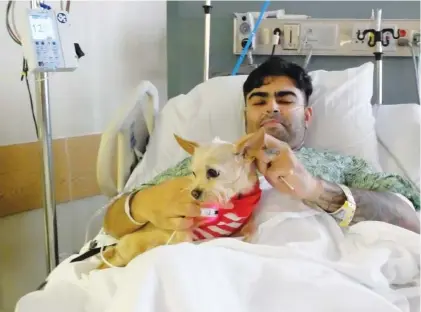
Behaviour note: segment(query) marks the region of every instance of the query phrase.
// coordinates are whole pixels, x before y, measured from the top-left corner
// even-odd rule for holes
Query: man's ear
[[[196,148],[199,147],[199,144],[195,142],[189,141],[182,138],[175,134],[174,135],[174,136],[179,145],[185,150],[188,154],[193,155]]]
[[[265,142],[265,132],[263,128],[260,128],[259,130],[253,133],[247,135],[243,137],[235,143],[235,153],[238,154],[245,156],[245,157],[254,159],[257,152],[263,149]]]
[[[312,117],[313,113],[312,107],[307,107],[305,110],[304,114],[305,118],[305,121],[307,125],[311,122]]]

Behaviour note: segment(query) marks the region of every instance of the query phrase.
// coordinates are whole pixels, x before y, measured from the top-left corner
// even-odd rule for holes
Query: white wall
[[[53,132],[54,138],[82,135],[102,132],[120,103],[124,102],[127,95],[141,80],[150,80],[159,90],[161,105],[166,102],[167,91],[166,12],[166,1],[133,1],[129,2],[115,1],[73,1],[71,8],[72,22],[80,44],[86,55],[80,62],[80,68],[73,73],[56,73],[51,76],[51,96]],[[0,312],[13,312],[17,299],[26,293],[35,289],[45,277],[46,268],[45,264],[43,210],[36,210],[0,219]],[[5,28],[6,1],[0,1],[0,67],[2,71],[0,82],[0,145],[5,145],[28,142],[36,140],[25,83],[20,80],[22,60],[22,49],[10,39]],[[59,205],[58,212],[59,249],[62,256],[81,248],[89,216],[107,200],[103,196]],[[21,14],[30,1],[18,1],[16,8],[16,15]],[[60,7],[55,2],[54,7]]]
[[[158,88],[161,102],[165,103],[167,91],[166,26],[166,1],[71,1],[71,21],[77,39],[86,55],[80,61],[80,66],[74,73],[55,73],[50,76],[51,96],[52,131],[55,138],[83,135],[102,132],[117,106],[125,100],[129,92],[142,80],[149,80]],[[36,139],[25,83],[20,81],[22,62],[22,48],[13,42],[5,28],[5,19],[6,1],[0,1],[0,36],[1,48],[0,66],[3,74],[0,80],[0,145],[5,145],[35,141]],[[29,6],[29,1],[17,1],[15,9],[16,22],[18,29],[22,27],[24,8]],[[55,1],[52,6],[59,9],[59,2]]]

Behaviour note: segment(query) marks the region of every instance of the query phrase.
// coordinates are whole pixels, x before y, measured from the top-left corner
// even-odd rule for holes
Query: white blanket
[[[263,194],[258,217],[259,229],[251,244],[230,238],[219,239],[197,245],[187,243],[157,248],[137,257],[125,268],[114,268],[101,271],[89,271],[96,263],[90,262],[61,264],[52,274],[45,290],[28,294],[19,301],[16,312],[138,312],[263,312],[281,311],[308,312],[356,312],[419,312],[420,255],[419,236],[406,230],[380,222],[363,222],[351,227],[345,234],[328,215],[311,209],[279,194],[273,190],[265,190]]]

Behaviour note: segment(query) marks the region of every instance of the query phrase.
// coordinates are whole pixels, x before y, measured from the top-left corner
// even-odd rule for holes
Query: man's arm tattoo
[[[399,226],[420,234],[420,222],[417,214],[409,204],[401,198],[395,194],[390,192],[380,192],[357,189],[350,189],[355,200],[357,208],[351,225],[361,221],[380,221]],[[338,185],[326,181],[322,181],[323,191],[319,197],[314,203],[327,212],[331,213],[342,207],[346,200],[346,196],[342,190]]]
[[[345,194],[341,188],[336,184],[321,180],[322,184],[323,191],[318,198],[315,203],[321,208],[326,211],[330,213],[334,212],[344,205],[347,198]]]

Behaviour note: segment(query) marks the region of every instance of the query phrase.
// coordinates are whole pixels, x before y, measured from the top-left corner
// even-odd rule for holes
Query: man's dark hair
[[[270,77],[274,77],[285,76],[291,79],[295,82],[295,86],[305,94],[306,102],[306,106],[308,105],[309,99],[313,91],[313,88],[311,78],[303,68],[295,63],[289,62],[279,57],[273,56],[275,57],[271,57],[251,72],[243,85],[243,93],[245,100],[247,95],[254,89],[261,87],[264,83],[265,78]]]

